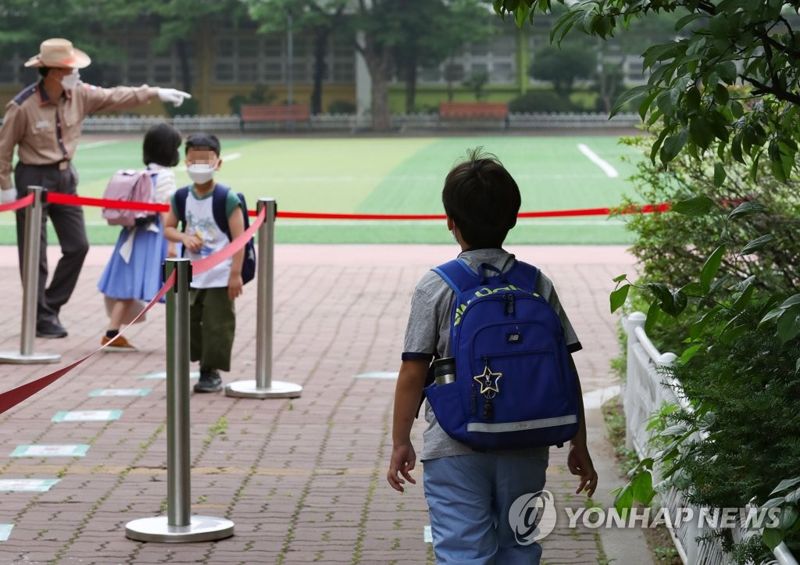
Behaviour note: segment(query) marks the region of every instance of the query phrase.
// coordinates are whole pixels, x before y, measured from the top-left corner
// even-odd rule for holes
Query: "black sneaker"
[[[219,392],[222,388],[222,379],[217,370],[201,370],[199,380],[194,386],[194,391],[199,393],[214,392]]]
[[[36,337],[53,339],[66,337],[68,334],[65,328],[60,323],[57,318],[53,319],[42,319],[37,321],[36,330]]]

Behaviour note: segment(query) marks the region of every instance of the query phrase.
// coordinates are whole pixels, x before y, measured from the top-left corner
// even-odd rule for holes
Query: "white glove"
[[[179,107],[183,103],[185,99],[191,98],[190,94],[186,92],[170,88],[158,88],[158,96],[161,101],[172,103],[175,107]]]
[[[17,192],[16,188],[12,187],[11,188],[5,189],[0,190],[0,203],[8,203],[17,200]]]

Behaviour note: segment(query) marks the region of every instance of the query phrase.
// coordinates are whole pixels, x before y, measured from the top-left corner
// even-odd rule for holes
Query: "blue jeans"
[[[514,501],[523,494],[540,492],[544,487],[548,461],[546,456],[475,453],[424,461],[424,490],[429,509],[434,550],[438,564],[481,565],[539,565],[542,549],[538,543],[523,546],[516,542],[514,533],[509,525],[508,512]]]

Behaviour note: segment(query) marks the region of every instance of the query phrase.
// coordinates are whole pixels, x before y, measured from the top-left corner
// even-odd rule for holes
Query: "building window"
[[[422,67],[418,73],[418,76],[421,83],[439,83],[442,79],[442,72],[440,67]]]
[[[268,36],[252,35],[243,37],[240,29],[235,36],[225,36],[217,40],[217,50],[215,54],[214,81],[222,83],[280,84],[286,82],[289,63],[287,59],[288,51],[286,33],[278,33]],[[353,82],[355,74],[355,64],[352,37],[337,36],[329,40],[323,71],[323,80],[330,82]],[[299,83],[312,82],[314,69],[313,38],[297,33],[293,36],[292,81]]]
[[[21,84],[29,84],[38,80],[38,75],[35,70],[23,67],[23,63],[27,60],[27,57],[23,58],[19,54],[15,53],[6,58],[0,58],[0,84],[16,85]]]
[[[15,67],[13,60],[6,61],[0,61],[0,84],[13,84],[17,83],[17,75]]]
[[[513,23],[509,22],[498,22],[494,24],[497,28],[496,33],[483,41],[466,44],[461,51],[435,67],[419,67],[418,72],[418,79],[421,85],[439,85],[460,83],[477,73],[488,73],[490,84],[512,84],[516,82],[517,64],[517,40],[519,36]],[[393,81],[401,82],[404,77],[396,76]]]
[[[509,62],[497,62],[493,64],[490,79],[490,83],[512,83],[515,79],[513,65]]]

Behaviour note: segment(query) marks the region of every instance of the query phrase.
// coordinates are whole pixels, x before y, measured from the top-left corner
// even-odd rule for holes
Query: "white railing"
[[[538,112],[534,113],[509,113],[509,127],[513,129],[562,128],[568,129],[573,128],[632,128],[640,125],[642,121],[639,115],[634,113],[620,113],[609,119],[608,114],[603,112],[587,113],[570,112],[566,113],[551,113]]]
[[[98,133],[124,133],[145,132],[150,126],[163,121],[170,121],[180,130],[185,132],[198,131],[229,132],[272,132],[276,131],[307,132],[344,131],[348,132],[369,131],[372,126],[370,115],[342,114],[324,114],[312,115],[308,121],[251,123],[242,124],[238,115],[208,115],[165,117],[161,116],[115,115],[91,116],[83,122],[83,131]],[[637,114],[620,114],[611,119],[604,113],[542,113],[510,113],[507,120],[489,119],[463,120],[442,120],[437,113],[393,114],[391,118],[391,129],[401,131],[446,131],[467,128],[483,128],[493,130],[516,129],[564,129],[583,128],[594,129],[613,128],[632,128],[642,122]]]
[[[109,116],[91,116],[84,121],[82,129],[86,132],[105,133],[120,133],[143,132],[153,125],[166,121],[171,121],[176,128],[183,132],[198,131],[238,131],[240,127],[239,116],[232,115],[177,116],[171,119],[159,116],[107,115]]]
[[[652,415],[665,403],[677,404],[687,410],[691,408],[679,385],[672,377],[669,369],[677,357],[672,353],[660,353],[645,333],[644,327],[646,316],[636,311],[622,321],[627,335],[627,374],[623,395],[623,403],[626,420],[626,447],[635,451],[640,459],[652,456],[654,448],[649,444],[651,432],[646,429]],[[706,523],[700,524],[698,519],[684,521],[677,527],[670,527],[669,531],[678,552],[684,564],[724,565],[730,562],[730,556],[724,552],[718,538],[712,535],[716,530]],[[701,508],[687,503],[682,492],[673,487],[661,496],[661,503],[668,509],[671,516],[675,516],[680,509],[691,508],[693,517],[700,516]],[[782,565],[798,565],[797,561],[783,542],[774,551],[775,560],[767,562]],[[741,541],[759,532],[740,527],[732,531],[735,541]]]

